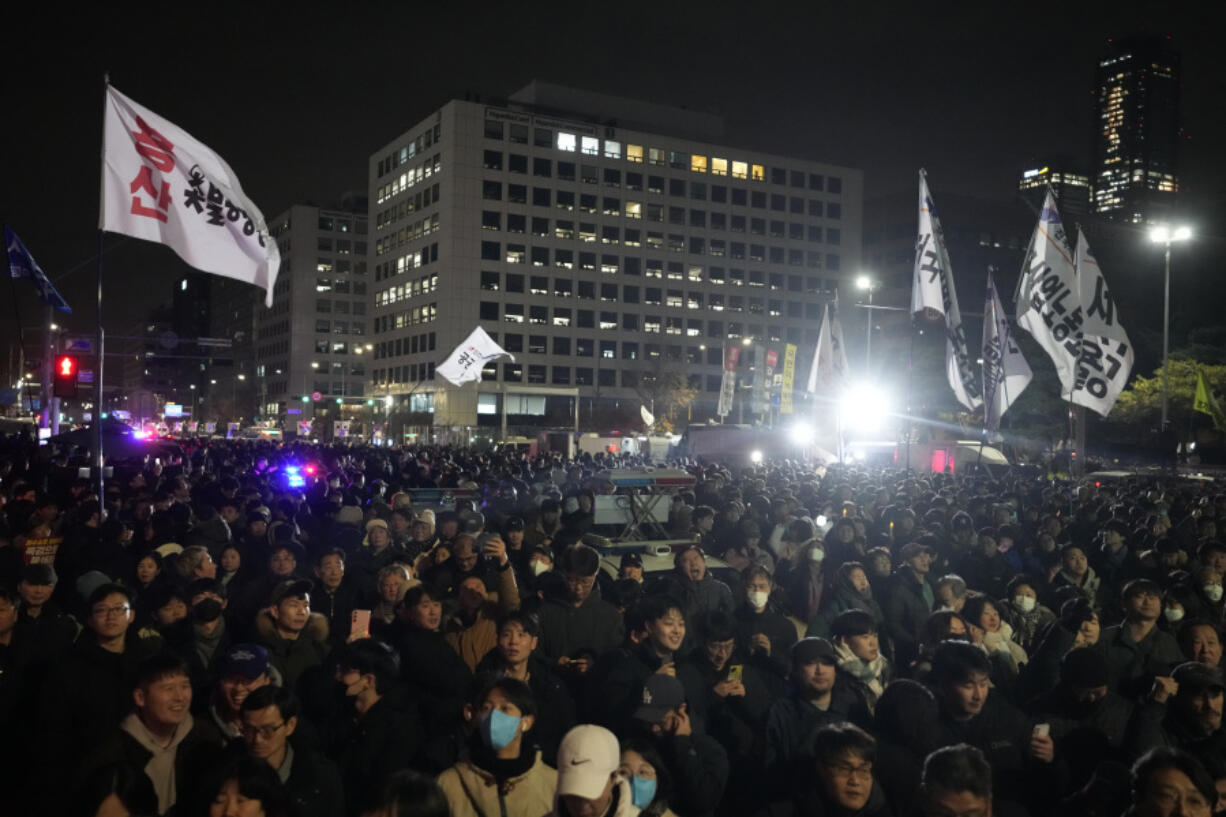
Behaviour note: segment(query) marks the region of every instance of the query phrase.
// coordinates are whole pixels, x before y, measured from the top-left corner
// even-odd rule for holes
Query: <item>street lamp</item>
[[[866,315],[866,346],[865,371],[868,372],[871,359],[872,313],[873,293],[877,286],[871,277],[865,274],[862,274],[856,277],[855,284],[858,290],[866,290],[868,294],[868,303]]]
[[[1165,274],[1164,279],[1164,312],[1161,429],[1166,430],[1168,422],[1168,392],[1169,346],[1170,292],[1170,272],[1171,244],[1189,240],[1192,236],[1191,228],[1186,226],[1173,228],[1159,224],[1151,229],[1149,235],[1151,242],[1164,245]]]

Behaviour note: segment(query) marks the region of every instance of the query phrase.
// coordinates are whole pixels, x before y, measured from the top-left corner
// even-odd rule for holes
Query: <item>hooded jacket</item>
[[[320,613],[310,613],[305,627],[296,639],[286,639],[279,634],[269,611],[265,609],[260,611],[256,618],[256,640],[268,649],[270,663],[281,675],[287,688],[293,689],[304,672],[312,667],[321,665],[329,652],[327,619]]]

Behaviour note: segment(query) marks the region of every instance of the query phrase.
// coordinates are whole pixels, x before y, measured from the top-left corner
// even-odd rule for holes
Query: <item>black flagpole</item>
[[[104,106],[102,152],[100,159],[100,217],[97,235],[97,254],[96,273],[97,295],[96,358],[94,369],[94,404],[93,421],[94,463],[96,470],[97,487],[101,513],[105,514],[105,480],[102,441],[102,426],[104,383],[104,340],[103,317],[103,236],[102,219],[103,197],[105,193],[105,138],[107,91],[109,84],[109,75],[104,73]]]

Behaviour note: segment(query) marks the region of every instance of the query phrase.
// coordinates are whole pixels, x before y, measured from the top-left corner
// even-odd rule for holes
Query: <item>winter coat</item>
[[[618,646],[623,639],[623,623],[621,615],[617,608],[594,595],[588,596],[580,606],[576,607],[567,599],[549,600],[543,603],[539,611],[541,634],[539,645],[540,653],[552,664],[556,664],[558,659],[564,656],[570,657],[581,651],[588,651],[598,655]]]
[[[763,670],[774,674],[779,678],[786,678],[790,668],[790,650],[797,640],[797,629],[791,620],[776,608],[773,601],[768,601],[767,609],[759,613],[746,604],[742,604],[735,613],[737,628],[737,646],[746,655],[750,656],[749,661]],[[769,655],[751,648],[751,637],[760,633],[766,635],[770,641],[771,647]]]
[[[295,810],[296,817],[339,817],[345,813],[345,800],[340,770],[335,764],[316,752],[303,747],[292,747],[293,754],[289,777],[284,783]]]
[[[849,721],[864,725],[869,721],[868,711],[864,701],[845,679],[836,679],[829,707],[823,711],[793,693],[774,702],[768,711],[765,732],[766,737],[762,759],[765,787],[773,799],[786,798],[790,791],[789,780],[794,773],[806,741],[820,726]]]
[[[280,635],[268,610],[262,610],[256,617],[256,641],[267,648],[269,655],[269,662],[282,676],[286,688],[293,690],[303,674],[313,667],[321,666],[329,651],[327,619],[319,613],[311,613],[305,627],[295,640],[287,639]]]
[[[174,749],[173,772],[168,780],[154,781],[147,774],[146,767],[154,753],[136,735],[144,733],[137,717],[134,713],[127,716],[122,725],[90,753],[76,782],[89,781],[97,771],[115,764],[124,765],[136,774],[135,789],[142,794],[136,800],[150,798],[159,803],[168,796],[168,785],[174,794],[167,810],[159,812],[163,815],[191,815],[197,803],[212,793],[201,790],[206,776],[202,771],[215,768],[222,755],[222,746],[209,740],[201,730],[194,728],[192,717],[188,715],[171,743]]]
[[[1173,668],[1185,660],[1183,654],[1173,636],[1156,626],[1138,643],[1133,640],[1127,622],[1104,629],[1096,646],[1106,654],[1112,687],[1126,697],[1139,697],[1148,693],[1156,676],[1167,676]]]
[[[448,802],[450,817],[520,817],[540,817],[552,811],[557,784],[557,772],[545,764],[538,752],[534,763],[525,773],[508,779],[500,786],[492,775],[467,760],[462,760],[444,771],[437,777],[437,782]]]
[[[830,638],[830,627],[834,619],[840,614],[849,610],[860,610],[869,614],[877,625],[879,634],[884,632],[884,614],[881,607],[871,594],[867,595],[859,593],[842,575],[836,574],[836,579],[829,592],[824,595],[821,610],[809,623],[806,636]]]
[[[441,634],[407,626],[396,641],[400,655],[401,676],[419,703],[421,720],[429,737],[436,738],[450,733],[459,721],[463,702],[472,678],[472,672]]]
[[[734,605],[731,591],[728,586],[707,572],[701,581],[695,582],[676,573],[671,577],[680,594],[679,599],[684,605],[686,622],[695,622],[696,617],[706,612],[718,610],[730,615],[734,612]]]
[[[340,770],[349,814],[354,817],[375,808],[380,801],[387,779],[392,773],[410,767],[420,754],[424,743],[422,728],[415,709],[398,707],[391,696],[384,696],[360,717],[354,717],[346,723],[330,754],[335,759]]]
[[[646,680],[662,666],[662,662],[647,642],[628,652],[621,650],[610,653],[607,659],[601,659],[589,673],[587,713],[592,720],[621,736],[634,724],[633,715],[641,701],[642,688]],[[702,679],[688,663],[677,663],[675,667],[676,675],[684,690],[691,721],[701,726],[705,714],[703,710],[706,696]]]
[[[932,611],[932,605],[929,599],[934,595],[927,577],[921,577],[905,566],[890,577],[884,599],[883,612],[885,619],[885,630],[894,647],[896,665],[906,667],[918,656],[919,646],[925,638],[927,620]]]
[[[330,642],[334,648],[345,643],[351,631],[352,614],[355,609],[369,609],[372,600],[358,586],[355,581],[345,578],[334,592],[330,593],[317,581],[311,596],[311,605],[312,611],[321,615],[326,619],[330,636]]]

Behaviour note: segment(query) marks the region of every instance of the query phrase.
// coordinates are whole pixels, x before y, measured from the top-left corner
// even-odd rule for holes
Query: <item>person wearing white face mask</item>
[[[1037,588],[1029,577],[1020,574],[1010,581],[1006,588],[1007,609],[1002,610],[1014,631],[1014,639],[1027,653],[1031,653],[1038,645],[1038,640],[1047,629],[1048,625],[1057,618],[1052,611],[1038,602]]]
[[[1223,576],[1213,565],[1204,565],[1195,572],[1193,585],[1197,591],[1204,616],[1219,621],[1223,615],[1224,606],[1223,599]]]
[[[797,639],[796,627],[777,607],[771,598],[774,589],[770,574],[763,567],[755,565],[746,569],[742,574],[745,590],[745,600],[735,612],[738,647],[752,656],[762,669],[767,670],[783,678],[790,670],[789,656],[791,647]]]
[[[804,519],[796,519],[790,523],[783,539],[783,551],[776,570],[776,583],[787,590],[792,614],[804,621],[812,620],[820,608],[824,579],[823,563],[826,555],[812,523]]]

